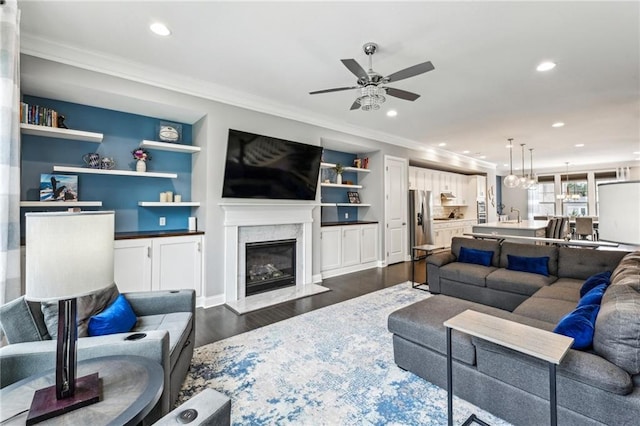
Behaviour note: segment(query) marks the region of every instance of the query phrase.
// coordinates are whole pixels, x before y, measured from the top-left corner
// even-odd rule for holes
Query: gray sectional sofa
[[[446,388],[446,335],[443,322],[465,310],[470,309],[546,330],[552,331],[561,318],[576,307],[584,280],[592,275],[606,270],[613,271],[611,283],[604,294],[596,321],[593,348],[583,351],[571,349],[557,368],[558,425],[630,425],[640,423],[640,253],[552,247],[455,238],[450,253],[441,253],[428,258],[429,285],[439,294],[396,311],[389,316],[388,327],[393,334],[394,359],[397,365],[441,387]],[[548,368],[545,362],[454,330],[452,334],[454,394],[516,425],[540,425],[549,423],[549,397]],[[549,256],[549,277],[505,269],[505,253],[531,257]],[[495,251],[490,266],[463,264],[456,261],[462,246]]]
[[[195,291],[190,290],[174,291],[136,292],[123,293],[137,317],[137,323],[131,332],[91,337],[78,338],[77,357],[78,361],[85,359],[111,355],[135,355],[147,357],[157,361],[164,370],[157,372],[164,375],[164,390],[157,405],[145,419],[145,423],[149,423],[168,413],[175,402],[190,365],[195,343]],[[9,345],[0,348],[0,389],[31,375],[55,368],[56,340],[51,338],[47,330],[40,303],[26,301],[23,296],[0,307],[0,323]],[[145,337],[139,340],[126,340],[127,336],[141,332],[146,333]]]

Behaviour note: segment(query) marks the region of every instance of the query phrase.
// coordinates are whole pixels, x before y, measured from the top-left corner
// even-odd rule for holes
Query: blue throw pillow
[[[610,271],[605,271],[591,276],[584,282],[580,290],[580,297],[582,297],[586,294],[592,289],[601,284],[610,285],[610,279],[612,272]]]
[[[96,336],[119,333],[130,331],[136,323],[137,319],[135,314],[126,298],[121,294],[114,302],[103,311],[95,316],[90,317],[88,325],[88,330],[89,336]]]
[[[548,266],[549,256],[539,257],[525,257],[521,256],[507,255],[508,259],[507,269],[517,271],[527,272],[549,276]]]
[[[577,307],[594,304],[596,305],[600,305],[604,293],[607,288],[607,284],[600,284],[592,289],[583,296],[579,301]]]
[[[486,266],[490,266],[491,262],[494,252],[468,248],[464,247],[460,247],[460,254],[458,260],[459,262],[475,264]]]
[[[600,305],[585,305],[577,308],[573,311],[563,317],[559,322],[554,329],[554,333],[560,334],[574,338],[574,342],[571,348],[581,350],[587,349],[592,346],[595,327],[596,318],[600,308]]]

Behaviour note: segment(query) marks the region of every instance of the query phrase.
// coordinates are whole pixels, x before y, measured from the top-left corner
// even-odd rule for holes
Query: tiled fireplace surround
[[[238,203],[221,203],[224,213],[225,266],[224,275],[224,283],[226,304],[233,310],[241,314],[282,302],[329,290],[324,287],[312,284],[312,211],[316,204],[260,204]],[[245,297],[245,244],[249,242],[276,241],[283,239],[296,239],[296,286],[280,289]]]

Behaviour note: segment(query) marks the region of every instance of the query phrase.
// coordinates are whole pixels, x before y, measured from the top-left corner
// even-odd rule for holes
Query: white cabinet
[[[321,227],[321,265],[322,277],[326,278],[366,269],[377,266],[378,256],[378,224],[353,224],[355,225],[332,226]]]
[[[195,289],[197,298],[202,296],[203,273],[203,235],[180,236],[118,240],[114,241],[114,276],[116,284],[121,292],[136,291],[147,291],[189,289]]]
[[[486,187],[487,181],[486,176],[476,176],[476,190],[477,200],[480,201],[484,201],[486,198]]]

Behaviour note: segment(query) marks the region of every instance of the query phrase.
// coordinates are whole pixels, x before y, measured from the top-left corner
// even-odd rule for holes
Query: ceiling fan
[[[389,83],[393,83],[397,81],[415,76],[435,69],[430,61],[424,62],[399,71],[384,77],[376,72],[372,68],[372,57],[378,48],[377,43],[369,42],[364,45],[363,49],[369,60],[369,70],[365,71],[354,59],[342,59],[341,62],[358,78],[357,82],[357,86],[343,87],[310,92],[310,95],[355,89],[359,89],[362,93],[354,102],[351,106],[351,110],[361,109],[365,111],[378,110],[381,104],[386,101],[385,95],[389,95],[402,99],[410,101],[414,101],[420,97],[420,95],[400,89],[383,86]]]

